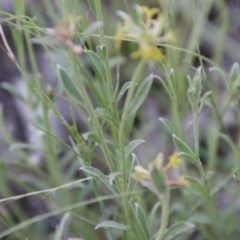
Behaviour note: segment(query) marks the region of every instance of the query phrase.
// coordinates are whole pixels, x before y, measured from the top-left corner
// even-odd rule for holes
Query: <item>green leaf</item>
[[[91,141],[96,144],[101,144],[102,142],[99,138],[97,134],[93,132],[89,132],[82,134],[82,135],[84,139],[84,140],[89,141]]]
[[[128,178],[128,186],[127,190],[128,192],[132,192],[135,191],[136,184],[136,180],[133,178],[131,174],[130,174]],[[137,157],[133,152],[131,155],[132,159],[132,163],[130,168],[130,172],[132,173],[135,165],[137,164],[135,163],[139,163],[139,161]]]
[[[100,58],[104,60],[104,62],[109,60],[109,57],[108,56],[106,47],[103,45],[99,45],[98,47],[97,45],[96,51],[97,49],[97,54]]]
[[[21,16],[25,15],[25,8],[26,10],[25,6],[24,1],[13,0],[15,1],[13,1],[15,13],[17,15],[23,15]]]
[[[138,147],[141,143],[145,142],[145,140],[138,139],[136,140],[131,141],[126,147],[125,146],[124,153],[126,158],[132,153],[134,149]]]
[[[151,173],[152,178],[154,185],[158,191],[158,193],[164,193],[166,190],[165,180],[165,176],[164,172],[155,168],[154,168],[152,172]]]
[[[171,133],[175,132],[174,127],[169,120],[165,119],[166,118],[159,117],[158,120],[163,124],[166,129],[166,131],[167,129],[169,133]]]
[[[105,81],[106,77],[105,71],[105,67],[101,58],[97,54],[90,50],[85,50],[85,52],[91,64],[91,66],[93,69],[97,77],[98,81]]]
[[[160,201],[156,202],[156,203],[152,208],[148,218],[149,224],[151,226],[153,221],[155,220],[155,217],[158,210],[161,205],[161,202]]]
[[[113,184],[110,183],[110,181],[109,177],[108,177],[104,174],[103,173],[103,172],[96,168],[88,166],[84,166],[79,169],[90,175],[95,177],[101,182],[105,185],[105,187],[113,193],[117,193],[117,192]]]
[[[179,222],[177,223],[172,225],[167,231],[164,237],[164,240],[171,240],[178,236],[179,235],[185,232],[192,231],[195,226],[194,224],[187,222]]]
[[[207,214],[203,212],[194,212],[196,213],[191,213],[191,217],[189,218],[189,222],[190,221],[197,224],[210,224],[211,222],[211,220]]]
[[[169,96],[173,95],[171,93],[171,91],[169,87],[166,82],[167,81],[164,81],[161,77],[157,76],[153,76],[160,81],[166,91]]]
[[[203,107],[205,104],[207,99],[212,93],[213,92],[209,91],[205,93],[204,94],[201,98],[200,101],[199,109],[198,112],[200,113],[201,112]]]
[[[227,87],[228,85],[228,89],[231,93],[233,92],[237,90],[235,89],[239,86],[240,74],[240,70],[239,63],[235,62],[232,66],[230,71],[228,84]]]
[[[112,172],[114,173],[110,173],[109,177],[109,181],[110,185],[113,185],[114,183],[115,178],[121,175],[121,173],[119,172]]]
[[[112,221],[104,221],[100,223],[94,228],[97,229],[102,228],[107,229],[109,228],[119,230],[125,231],[130,229],[130,227],[126,225]]]
[[[145,213],[142,207],[137,203],[135,203],[135,207],[137,218],[138,220],[141,225],[142,229],[145,234],[145,239],[150,239],[150,236],[149,231],[147,218]]]
[[[192,161],[195,160],[196,160],[195,154],[189,146],[182,140],[174,134],[173,133],[173,138],[174,144],[178,150],[178,151],[182,153],[181,154],[189,157]]]
[[[9,150],[11,151],[20,150],[18,149],[23,150],[27,150],[25,149],[29,150],[40,151],[44,150],[39,147],[32,145],[33,144],[22,143],[18,142],[20,143],[14,143],[10,146]]]
[[[137,89],[136,93],[131,104],[130,109],[130,114],[134,116],[135,115],[137,111],[145,100],[148,94],[151,87],[153,81],[154,75],[151,74],[151,75],[144,80],[139,86]]]
[[[64,214],[59,225],[56,229],[55,233],[54,240],[59,240],[66,239],[68,234],[67,233],[71,219],[71,214],[69,212]]]
[[[130,82],[127,82],[122,85],[124,86],[122,86],[117,98],[117,101],[119,101],[126,92],[132,85],[133,84],[130,80]]]
[[[195,194],[200,197],[202,197],[198,199],[200,200],[205,197],[206,197],[206,190],[204,185],[197,179],[192,177],[188,177],[188,184],[189,182],[188,186],[189,190],[193,193],[191,194]]]
[[[82,105],[83,104],[83,100],[82,100],[78,90],[77,90],[68,74],[67,73],[64,68],[59,65],[57,65],[57,70],[58,76],[61,82],[64,87],[64,88],[69,95],[69,96],[74,98],[76,101]]]
[[[96,0],[88,0],[88,5],[89,3],[90,8],[96,16],[97,13],[97,9],[96,11],[97,4],[96,6]]]
[[[112,116],[111,112],[104,108],[96,108],[94,111],[97,117],[99,117],[103,119],[104,120],[108,121],[110,123],[114,124],[113,116]]]

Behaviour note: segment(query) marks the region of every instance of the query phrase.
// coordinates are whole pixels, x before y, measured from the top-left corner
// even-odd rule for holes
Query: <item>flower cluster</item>
[[[179,168],[180,164],[181,164],[181,160],[179,157],[177,152],[174,152],[169,158],[167,164],[165,165],[163,164],[164,160],[163,154],[159,153],[155,159],[149,164],[147,169],[143,167],[140,165],[135,166],[134,169],[134,173],[133,177],[137,180],[141,182],[143,186],[145,186],[151,189],[153,189],[152,188],[154,184],[152,178],[152,173],[155,169],[163,173],[164,177],[164,184],[167,185],[185,185],[187,182],[184,175],[178,173],[177,176],[172,177],[174,178],[168,176],[169,171],[174,169]]]
[[[76,29],[76,24],[75,26],[76,19],[72,18],[73,17],[68,17],[53,28],[47,29],[47,34],[51,37],[58,41],[58,42],[63,44],[70,48],[71,50],[77,54],[78,54],[82,53],[83,50],[81,46],[74,43],[73,41]]]
[[[167,43],[171,43],[175,41],[175,37],[173,33],[170,29],[167,21],[165,17],[158,8],[150,8],[146,6],[140,6],[136,6],[137,13],[137,17],[138,18],[134,19],[129,15],[124,12],[120,11],[118,12],[123,21],[122,23],[117,26],[117,30],[115,36],[117,43],[117,47],[120,47],[122,41],[127,40],[136,42],[138,45],[138,49],[136,52],[132,53],[132,57],[137,58],[144,58],[150,60],[162,60],[164,56],[162,49],[160,47],[161,44]]]

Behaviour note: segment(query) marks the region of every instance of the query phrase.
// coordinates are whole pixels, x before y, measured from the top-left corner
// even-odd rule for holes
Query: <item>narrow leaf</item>
[[[116,189],[115,189],[114,185],[111,184],[110,181],[109,177],[108,177],[104,174],[99,169],[92,167],[88,166],[84,166],[79,169],[90,175],[96,177],[99,181],[103,183],[107,189],[109,189],[113,194],[117,193]]]
[[[145,140],[137,139],[138,140],[134,140],[129,143],[125,148],[124,153],[125,151],[125,156],[126,158],[132,153],[134,149],[138,147],[141,143],[145,142]]]
[[[148,239],[150,238],[150,236],[148,227],[148,223],[146,215],[142,207],[137,203],[136,202],[135,207],[137,218],[139,221],[141,225],[142,229],[145,234],[145,238]]]
[[[166,190],[165,179],[165,175],[162,171],[155,168],[154,168],[152,172],[151,173],[152,178],[154,185],[158,191],[158,193],[164,193]]]
[[[151,75],[145,79],[139,86],[132,102],[130,109],[130,114],[136,115],[135,114],[142,104],[146,98],[148,94],[152,84],[154,75]]]
[[[157,202],[156,203],[152,208],[148,218],[149,225],[151,226],[152,224],[156,219],[155,220],[156,214],[161,204],[161,202],[159,201]]]
[[[56,228],[54,240],[58,240],[67,239],[67,234],[69,226],[71,219],[71,215],[69,212],[64,214],[58,227]]]
[[[80,96],[79,92],[74,85],[66,71],[59,65],[57,65],[57,70],[58,76],[61,82],[64,87],[64,88],[69,95],[69,96],[74,98],[78,103],[82,104],[83,102]]]
[[[96,8],[97,7],[96,4],[96,0],[88,0],[88,5],[89,3],[90,8],[93,12],[96,16],[97,11]]]
[[[169,133],[171,133],[175,132],[174,128],[169,120],[168,120],[164,118],[160,117],[158,119],[164,126]]]
[[[194,224],[187,222],[178,222],[180,223],[173,224],[167,231],[164,237],[164,240],[171,240],[183,233],[188,231],[192,231],[195,226]]]
[[[112,221],[104,221],[100,223],[94,228],[97,229],[102,228],[106,229],[111,228],[113,229],[125,231],[130,229],[130,227],[126,225]]]
[[[92,51],[88,50],[85,50],[87,56],[96,75],[98,80],[101,81],[99,80],[104,80],[106,79],[105,68],[105,67],[102,60],[97,54]]]
[[[122,86],[117,98],[117,101],[119,101],[126,92],[132,85],[132,84],[131,80],[130,82],[127,82],[122,85],[124,86]]]
[[[188,156],[191,160],[195,160],[195,154],[191,148],[182,140],[174,134],[173,133],[173,137],[174,145],[177,147],[178,151],[182,152],[182,155],[184,155]]]

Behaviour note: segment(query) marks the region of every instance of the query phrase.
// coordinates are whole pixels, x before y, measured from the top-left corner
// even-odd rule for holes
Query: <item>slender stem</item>
[[[101,6],[100,0],[96,0],[96,12],[98,21],[101,21],[103,23],[102,9]],[[102,45],[105,45],[105,40],[104,31],[104,27],[102,26],[100,26],[99,29],[100,40]]]
[[[206,184],[206,176],[203,168],[202,163],[200,159],[199,146],[199,116],[198,109],[194,110],[194,144],[195,154],[197,162],[197,166],[202,179],[203,183]]]
[[[161,221],[161,223],[159,231],[157,235],[156,240],[162,240],[164,239],[164,235],[167,228],[169,216],[169,211],[170,193],[170,189],[167,187],[166,191],[164,195],[160,197],[160,199],[162,203]]]
[[[78,90],[80,93],[85,102],[84,102],[90,118],[91,123],[92,121],[92,126],[93,126],[97,134],[101,140],[101,148],[102,150],[108,166],[111,172],[114,172],[115,167],[111,157],[111,154],[107,145],[105,141],[104,134],[99,122],[94,111],[94,108],[90,99],[89,95],[83,82],[81,78],[80,80],[74,82],[79,86]],[[78,61],[77,56],[75,56],[72,52],[70,55],[70,62],[71,60],[73,66],[74,76],[79,76],[79,72],[78,67],[82,68],[80,65],[76,64]]]
[[[182,137],[181,122],[179,114],[178,103],[177,97],[175,95],[172,99],[172,112],[174,124],[176,131],[178,137]]]
[[[56,159],[57,159],[56,156],[53,145],[53,142],[50,135],[46,134],[46,141],[44,141],[45,146],[47,151],[46,152],[47,157],[47,161],[46,161],[49,173],[53,176],[51,178],[53,181],[53,185],[59,185],[61,182],[62,177],[60,173],[59,164],[57,164]],[[44,102],[43,105],[43,114],[44,124],[47,132],[51,132],[51,127],[48,114],[48,108],[47,103]]]
[[[129,115],[130,105],[132,101],[136,87],[137,86],[139,81],[142,79],[141,75],[142,69],[146,63],[142,60],[141,60],[138,65],[136,69],[132,78],[132,84],[128,92],[126,102],[125,102],[123,111],[119,128],[119,143],[120,161],[120,165],[122,176],[122,181],[120,182],[121,192],[127,192],[127,186],[129,175],[129,168],[126,163],[127,163],[127,158],[126,158],[124,149],[125,147],[127,137],[129,132],[126,129],[128,122]],[[132,225],[132,224],[136,224],[134,220],[130,220],[133,218],[132,217],[131,211],[132,212],[128,197],[124,195],[123,194],[122,200],[123,208],[126,218],[127,224]],[[133,228],[134,230],[134,225]]]
[[[120,155],[121,167],[122,171],[123,183],[123,191],[127,191],[127,171],[129,170],[126,165],[127,160],[124,153],[124,148],[125,146],[128,133],[129,133],[126,128],[128,123],[129,113],[130,107],[133,97],[136,87],[141,79],[141,73],[143,68],[145,64],[145,61],[141,60],[143,61],[140,61],[136,69],[132,78],[132,84],[129,90],[126,101],[124,105],[124,107],[121,119],[119,130],[119,139]]]

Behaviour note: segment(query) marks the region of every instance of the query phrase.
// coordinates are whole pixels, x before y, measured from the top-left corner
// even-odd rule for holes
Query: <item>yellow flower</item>
[[[164,157],[162,153],[159,153],[155,159],[151,162],[149,164],[147,169],[143,168],[140,164],[134,167],[134,172],[133,177],[138,181],[140,181],[143,186],[149,188],[149,189],[154,191],[156,190],[152,176],[154,169],[160,171],[164,174],[164,184],[169,186],[174,185],[185,185],[187,184],[187,180],[185,179],[185,175],[181,173],[176,176],[170,178],[168,175],[168,171],[169,169],[174,167],[178,167],[181,161],[179,157],[178,156],[177,152],[175,152],[169,157],[169,161],[168,164],[164,167],[163,165]]]
[[[168,169],[172,168],[176,167],[180,165],[181,160],[178,155],[177,152],[175,152],[169,157],[169,161],[168,163],[165,167],[165,171],[170,170]]]
[[[142,6],[141,9],[144,14],[149,18],[153,18],[155,15],[159,14],[160,11],[159,8],[151,8],[145,5],[146,6]]]
[[[141,47],[130,55],[134,58],[144,58],[150,60],[162,60],[164,57],[162,50],[154,46],[150,46],[145,44],[142,44],[142,47]]]
[[[150,178],[150,171],[147,170],[140,165],[138,165],[134,167],[134,178],[139,181],[142,181]]]
[[[75,22],[76,24],[76,19],[73,18],[73,17],[69,17],[65,19],[56,26],[53,28],[51,28],[47,29],[47,34],[59,42],[64,44],[70,48],[74,53],[79,54],[83,52],[82,46],[75,44],[73,41],[76,29]]]
[[[174,35],[169,27],[166,19],[163,15],[158,8],[150,8],[147,6],[137,6],[137,10],[138,18],[134,19],[129,15],[123,12],[119,12],[120,16],[123,20],[122,24],[117,26],[117,30],[115,36],[117,43],[117,47],[121,46],[120,45],[121,41],[125,40],[137,42],[138,46],[138,50],[130,55],[135,58],[144,58],[150,60],[162,60],[164,56],[162,49],[160,47],[161,44],[173,42],[174,40]]]
[[[153,171],[154,167],[155,168],[159,170],[162,168],[164,157],[163,158],[163,153],[159,152],[161,153],[158,153],[157,157],[151,162],[149,163],[148,168],[150,171]]]

